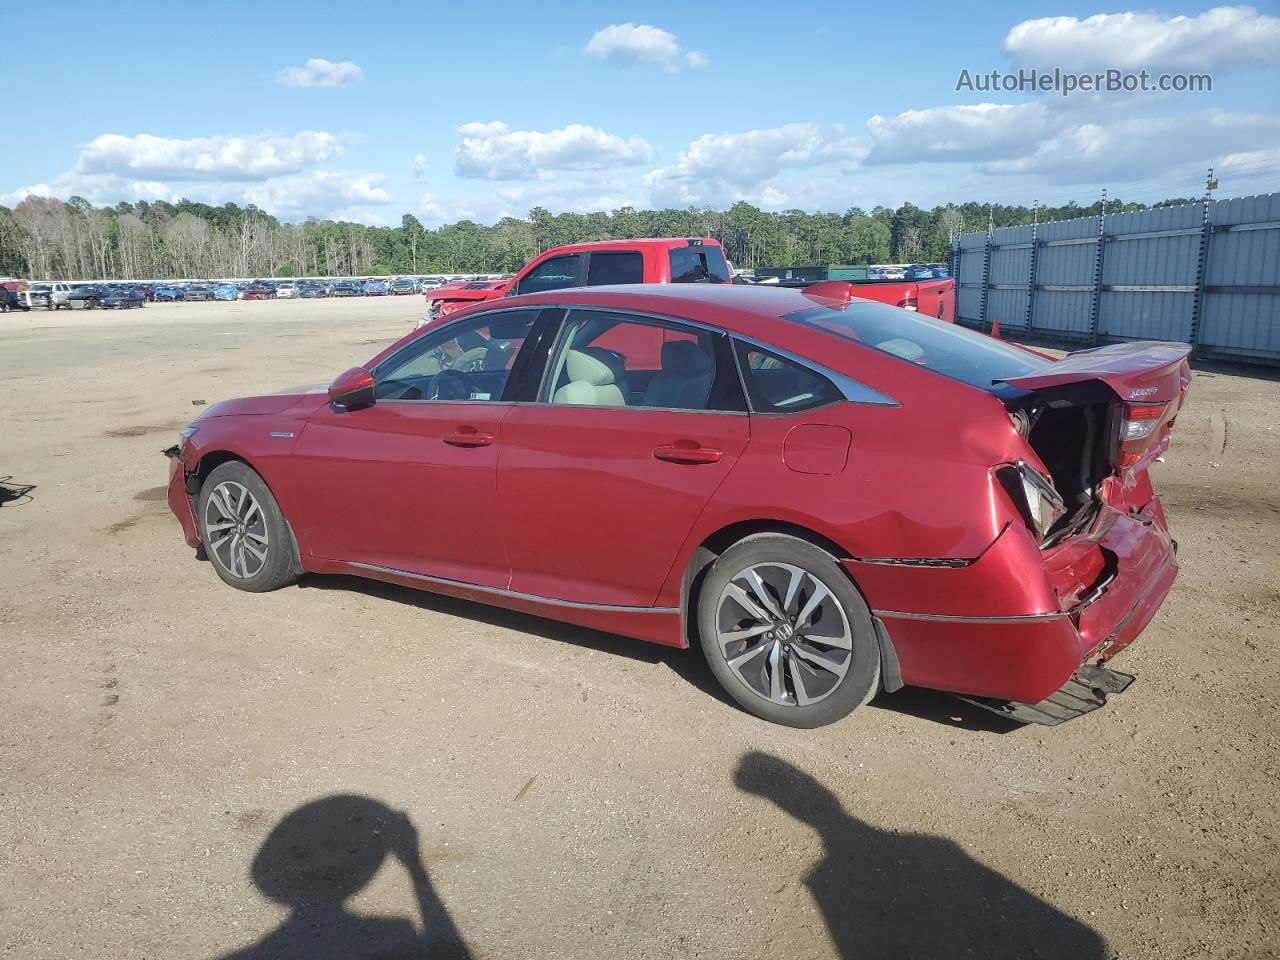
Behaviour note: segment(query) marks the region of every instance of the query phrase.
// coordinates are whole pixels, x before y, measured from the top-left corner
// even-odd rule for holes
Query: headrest
[[[585,381],[594,386],[602,386],[615,383],[615,375],[609,364],[599,357],[587,352],[569,349],[566,360],[566,370],[571,381]]]
[[[661,360],[663,372],[687,376],[697,376],[706,375],[712,372],[711,358],[696,342],[688,340],[667,341],[662,345]]]

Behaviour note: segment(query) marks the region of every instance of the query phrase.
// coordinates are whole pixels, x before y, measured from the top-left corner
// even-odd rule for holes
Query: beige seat
[[[560,404],[607,406],[624,406],[626,402],[622,389],[617,383],[614,370],[600,358],[584,352],[570,349],[566,355],[565,370],[570,382],[557,389],[553,397],[553,403]]]

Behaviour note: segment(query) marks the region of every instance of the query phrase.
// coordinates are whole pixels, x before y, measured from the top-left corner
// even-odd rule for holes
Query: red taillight
[[[1125,415],[1121,435],[1122,442],[1141,439],[1150,435],[1155,428],[1167,409],[1167,404],[1126,404]]]

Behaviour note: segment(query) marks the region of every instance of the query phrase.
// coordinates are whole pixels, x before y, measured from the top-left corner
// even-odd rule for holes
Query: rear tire
[[[220,578],[232,587],[249,592],[266,592],[285,586],[296,579],[293,561],[292,536],[277,502],[262,478],[242,461],[232,461],[216,467],[204,481],[197,499],[196,514],[205,551]]]
[[[832,554],[808,542],[776,533],[749,536],[724,552],[705,576],[698,597],[697,622],[700,642],[712,671],[728,694],[748,711],[771,722],[810,729],[835,722],[870,700],[880,688],[880,656],[870,610]]]

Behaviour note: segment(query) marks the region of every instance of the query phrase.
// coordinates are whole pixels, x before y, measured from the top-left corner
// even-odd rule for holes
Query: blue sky
[[[1151,8],[1076,3],[912,4],[794,3],[494,4],[111,4],[7,5],[6,37],[57,37],[57,43],[8,43],[3,67],[14,123],[38,132],[0,152],[0,202],[12,206],[28,193],[85,197],[96,203],[158,198],[252,202],[288,220],[329,216],[392,224],[406,211],[431,224],[467,217],[486,222],[540,205],[559,211],[752,202],[767,209],[825,209],[972,200],[1014,203],[1092,201],[1100,191],[1146,201],[1200,192],[1207,164],[1219,168],[1222,197],[1280,190],[1280,12],[1275,4],[1221,7],[1175,4]],[[1074,94],[956,91],[959,74],[1021,68],[1093,72],[1104,68],[1212,74],[1212,93]]]

